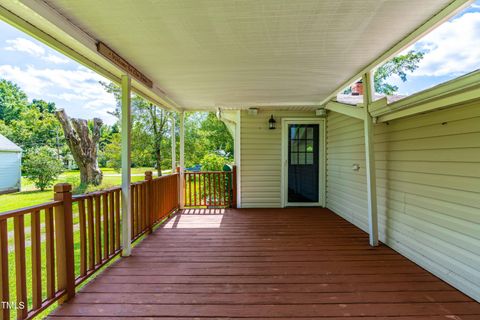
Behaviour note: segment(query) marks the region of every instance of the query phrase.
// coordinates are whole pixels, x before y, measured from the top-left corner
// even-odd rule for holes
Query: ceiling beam
[[[363,107],[354,106],[337,102],[331,101],[326,104],[325,109],[346,115],[352,117],[362,120],[366,119],[365,118],[365,114],[364,109]]]
[[[387,106],[388,104],[388,102],[387,97],[383,97],[374,101],[369,104],[368,109],[369,113],[373,116],[373,112],[376,110],[378,110]]]
[[[452,16],[474,2],[474,0],[454,0],[447,6],[416,29],[392,47],[360,70],[334,90],[331,94],[321,101],[320,105],[324,105],[333,98],[343,89],[362,77],[366,73],[372,70],[376,67],[382,64],[397,54],[411,45]]]

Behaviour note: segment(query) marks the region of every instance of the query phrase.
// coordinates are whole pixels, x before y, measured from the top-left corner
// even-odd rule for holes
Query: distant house
[[[21,183],[21,163],[22,149],[4,136],[0,134],[0,194],[20,191]]]

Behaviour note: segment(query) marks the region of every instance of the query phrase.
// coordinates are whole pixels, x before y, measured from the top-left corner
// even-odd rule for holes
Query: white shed
[[[0,133],[0,194],[20,191],[21,183],[21,161],[22,149],[14,143],[2,135]]]

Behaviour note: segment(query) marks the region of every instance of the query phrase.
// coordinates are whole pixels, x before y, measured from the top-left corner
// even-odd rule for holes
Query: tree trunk
[[[162,161],[161,156],[159,151],[156,155],[157,168],[158,176],[158,177],[162,176],[162,172],[161,161],[161,159]]]
[[[100,138],[100,130],[103,123],[101,119],[95,118],[93,120],[93,132],[90,134],[87,121],[82,119],[70,118],[62,108],[55,113],[62,126],[67,143],[80,172],[82,186],[91,184],[96,185],[100,185],[102,181],[103,176],[98,164],[98,149],[97,145]]]
[[[158,177],[162,176],[162,167],[161,163],[162,163],[161,149],[162,139],[161,139],[157,136],[156,135],[154,144],[155,152],[156,165],[157,167]]]

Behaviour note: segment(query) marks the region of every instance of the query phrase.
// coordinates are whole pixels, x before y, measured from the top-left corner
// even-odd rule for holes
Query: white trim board
[[[325,207],[326,203],[326,148],[326,123],[325,119],[317,118],[283,118],[282,123],[281,144],[282,142],[281,179],[281,207],[294,206],[318,206]],[[287,144],[288,138],[288,123],[303,124],[319,124],[319,149],[320,153],[319,166],[319,202],[315,203],[288,203],[286,194],[287,192],[287,183],[288,179],[287,172],[287,156],[288,148]]]

